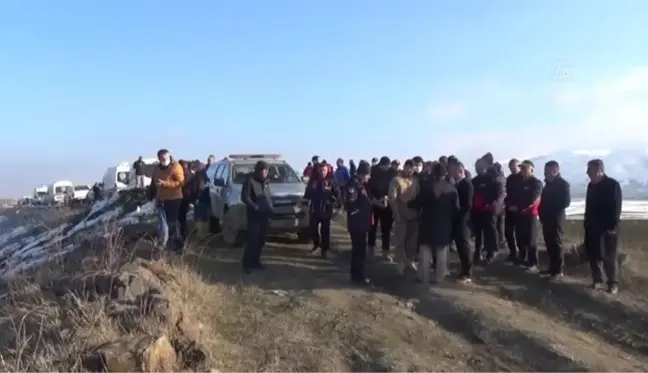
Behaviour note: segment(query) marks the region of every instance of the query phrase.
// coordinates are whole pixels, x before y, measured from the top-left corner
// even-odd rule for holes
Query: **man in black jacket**
[[[458,161],[450,163],[450,175],[454,178],[458,196],[459,206],[459,211],[453,222],[452,236],[455,243],[461,266],[461,271],[459,275],[459,281],[463,283],[471,282],[473,261],[470,243],[470,231],[469,222],[472,205],[474,190],[471,180],[467,178],[464,165]]]
[[[543,186],[541,181],[534,176],[534,165],[530,160],[525,160],[520,165],[520,172],[521,180],[518,186],[519,189],[514,191],[517,197],[513,205],[518,213],[515,233],[519,247],[519,264],[526,266],[530,273],[538,273],[538,260],[539,258],[537,248],[538,220],[538,210]]]
[[[593,280],[593,288],[598,289],[603,283],[603,274],[607,277],[608,292],[615,295],[618,291],[618,280],[617,276],[618,262],[618,242],[619,226],[622,208],[622,192],[620,184],[614,179],[604,174],[604,162],[598,158],[588,162],[587,173],[591,180],[587,188],[584,222],[585,234],[585,247],[589,262]]]
[[[506,179],[505,188],[506,195],[504,200],[505,208],[505,236],[509,251],[507,261],[514,263],[518,261],[518,248],[515,233],[515,227],[519,213],[516,207],[516,202],[519,198],[516,193],[520,190],[520,186],[522,179],[519,173],[519,161],[514,158],[509,161],[508,167],[511,173]]]
[[[426,286],[429,281],[429,265],[434,252],[436,254],[436,283],[440,282],[445,278],[447,271],[448,246],[452,240],[453,222],[459,211],[459,203],[457,190],[443,177],[444,173],[442,164],[436,163],[432,169],[430,182],[420,184],[420,190],[415,199],[408,202],[408,207],[420,209],[420,217],[419,240],[420,244],[419,269],[419,278]]]
[[[502,185],[493,174],[486,172],[487,168],[487,162],[483,159],[479,159],[475,166],[477,175],[471,180],[474,188],[473,203],[471,217],[475,238],[475,249],[473,261],[477,263],[481,262],[481,249],[480,244],[483,237],[484,248],[486,252],[486,262],[492,261],[497,250],[497,230],[496,228],[497,216],[503,207],[504,190]]]
[[[563,228],[566,216],[565,211],[569,206],[571,201],[570,188],[570,184],[560,176],[560,168],[558,162],[552,160],[545,164],[544,173],[546,183],[542,193],[539,209],[539,218],[542,225],[543,237],[549,259],[549,265],[547,273],[552,278],[557,278],[563,276],[564,249],[562,241],[563,232]]]
[[[267,230],[269,219],[273,212],[270,190],[267,184],[268,170],[268,164],[263,161],[258,161],[255,166],[254,172],[248,176],[242,187],[241,198],[242,202],[246,205],[247,229],[248,238],[242,261],[243,271],[250,274],[253,269],[262,269],[266,268],[261,264],[261,258],[262,250],[265,244]]]
[[[389,254],[391,233],[393,222],[393,215],[388,203],[387,197],[390,183],[396,175],[396,171],[390,167],[390,159],[384,155],[380,160],[377,166],[371,167],[371,174],[369,182],[370,193],[373,198],[381,202],[379,206],[374,206],[373,215],[374,213],[374,221],[369,233],[368,244],[370,252],[373,253],[375,249],[378,223],[380,224],[382,249],[383,256],[387,259],[391,259]]]

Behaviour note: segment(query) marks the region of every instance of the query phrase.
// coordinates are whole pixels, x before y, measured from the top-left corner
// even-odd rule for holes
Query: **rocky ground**
[[[268,269],[244,276],[239,265],[241,249],[221,246],[217,238],[202,242],[195,239],[183,257],[165,255],[153,249],[149,236],[151,228],[140,215],[135,220],[131,206],[87,230],[85,240],[69,239],[76,247],[52,262],[31,266],[20,277],[3,284],[1,324],[6,332],[0,338],[0,370],[9,371],[396,371],[645,371],[648,367],[648,324],[644,291],[647,277],[640,270],[643,257],[627,248],[631,265],[624,266],[622,292],[615,297],[587,288],[586,268],[576,259],[570,260],[567,279],[553,284],[501,262],[477,270],[475,283],[466,287],[450,281],[440,286],[424,287],[398,275],[392,265],[375,256],[369,268],[375,283],[371,288],[355,288],[348,283],[349,240],[338,224],[334,229],[334,241],[338,252],[325,261],[309,254],[308,246],[295,244],[290,238],[278,237],[268,244],[265,259]],[[87,214],[72,219],[91,221]],[[104,215],[115,209],[106,205]]]

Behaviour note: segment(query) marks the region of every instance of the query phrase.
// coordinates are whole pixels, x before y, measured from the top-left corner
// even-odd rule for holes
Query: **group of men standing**
[[[310,200],[314,250],[319,250],[324,257],[330,246],[330,222],[335,206],[344,208],[352,245],[351,280],[368,284],[364,269],[365,256],[376,249],[376,236],[380,231],[382,256],[391,261],[395,259],[400,273],[414,270],[418,282],[429,283],[430,267],[435,271],[435,282],[443,281],[447,274],[448,251],[452,245],[456,248],[460,262],[459,283],[472,282],[472,269],[475,264],[487,264],[495,259],[501,247],[508,246],[508,262],[525,267],[529,273],[542,273],[550,279],[563,277],[564,247],[562,238],[567,209],[571,203],[570,185],[560,174],[560,166],[555,160],[544,164],[544,183],[535,176],[535,165],[528,160],[511,159],[508,165],[510,174],[505,178],[501,167],[488,152],[474,163],[475,174],[472,178],[467,167],[454,156],[426,162],[420,156],[404,161],[403,167],[386,157],[372,159],[372,164],[362,161],[348,171],[340,158],[337,171],[314,157],[307,175],[310,179],[304,197]],[[617,268],[617,244],[622,198],[619,182],[605,175],[602,160],[591,160],[586,167],[591,181],[588,186],[584,224],[586,253],[590,264],[594,287],[601,286],[607,276],[607,289],[611,294],[618,291]],[[546,271],[540,271],[536,237],[541,231],[549,259]],[[392,229],[395,252],[395,257],[391,255]]]

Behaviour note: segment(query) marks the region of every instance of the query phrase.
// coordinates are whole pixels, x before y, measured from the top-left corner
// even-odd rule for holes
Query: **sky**
[[[455,154],[464,160],[491,151],[498,159],[533,156],[571,148],[606,147],[648,137],[648,30],[646,1],[470,0],[283,0],[191,1],[163,0],[59,1],[11,0],[0,2],[0,120],[1,136],[0,196],[29,195],[35,186],[65,179],[84,184],[100,180],[107,167],[167,148],[178,158],[205,159],[207,155],[253,152],[281,153],[299,170],[314,153],[332,162],[338,157],[359,159],[385,155],[401,159],[418,155],[431,159],[443,154]]]

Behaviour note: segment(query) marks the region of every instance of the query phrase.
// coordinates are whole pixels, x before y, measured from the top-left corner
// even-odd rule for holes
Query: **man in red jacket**
[[[511,206],[518,214],[515,229],[515,233],[519,249],[519,263],[527,267],[529,272],[534,273],[538,273],[538,258],[537,245],[538,223],[538,210],[543,187],[542,182],[534,176],[534,164],[528,160],[524,160],[520,165],[520,175],[522,180],[514,185],[517,190],[513,191],[515,198]]]

